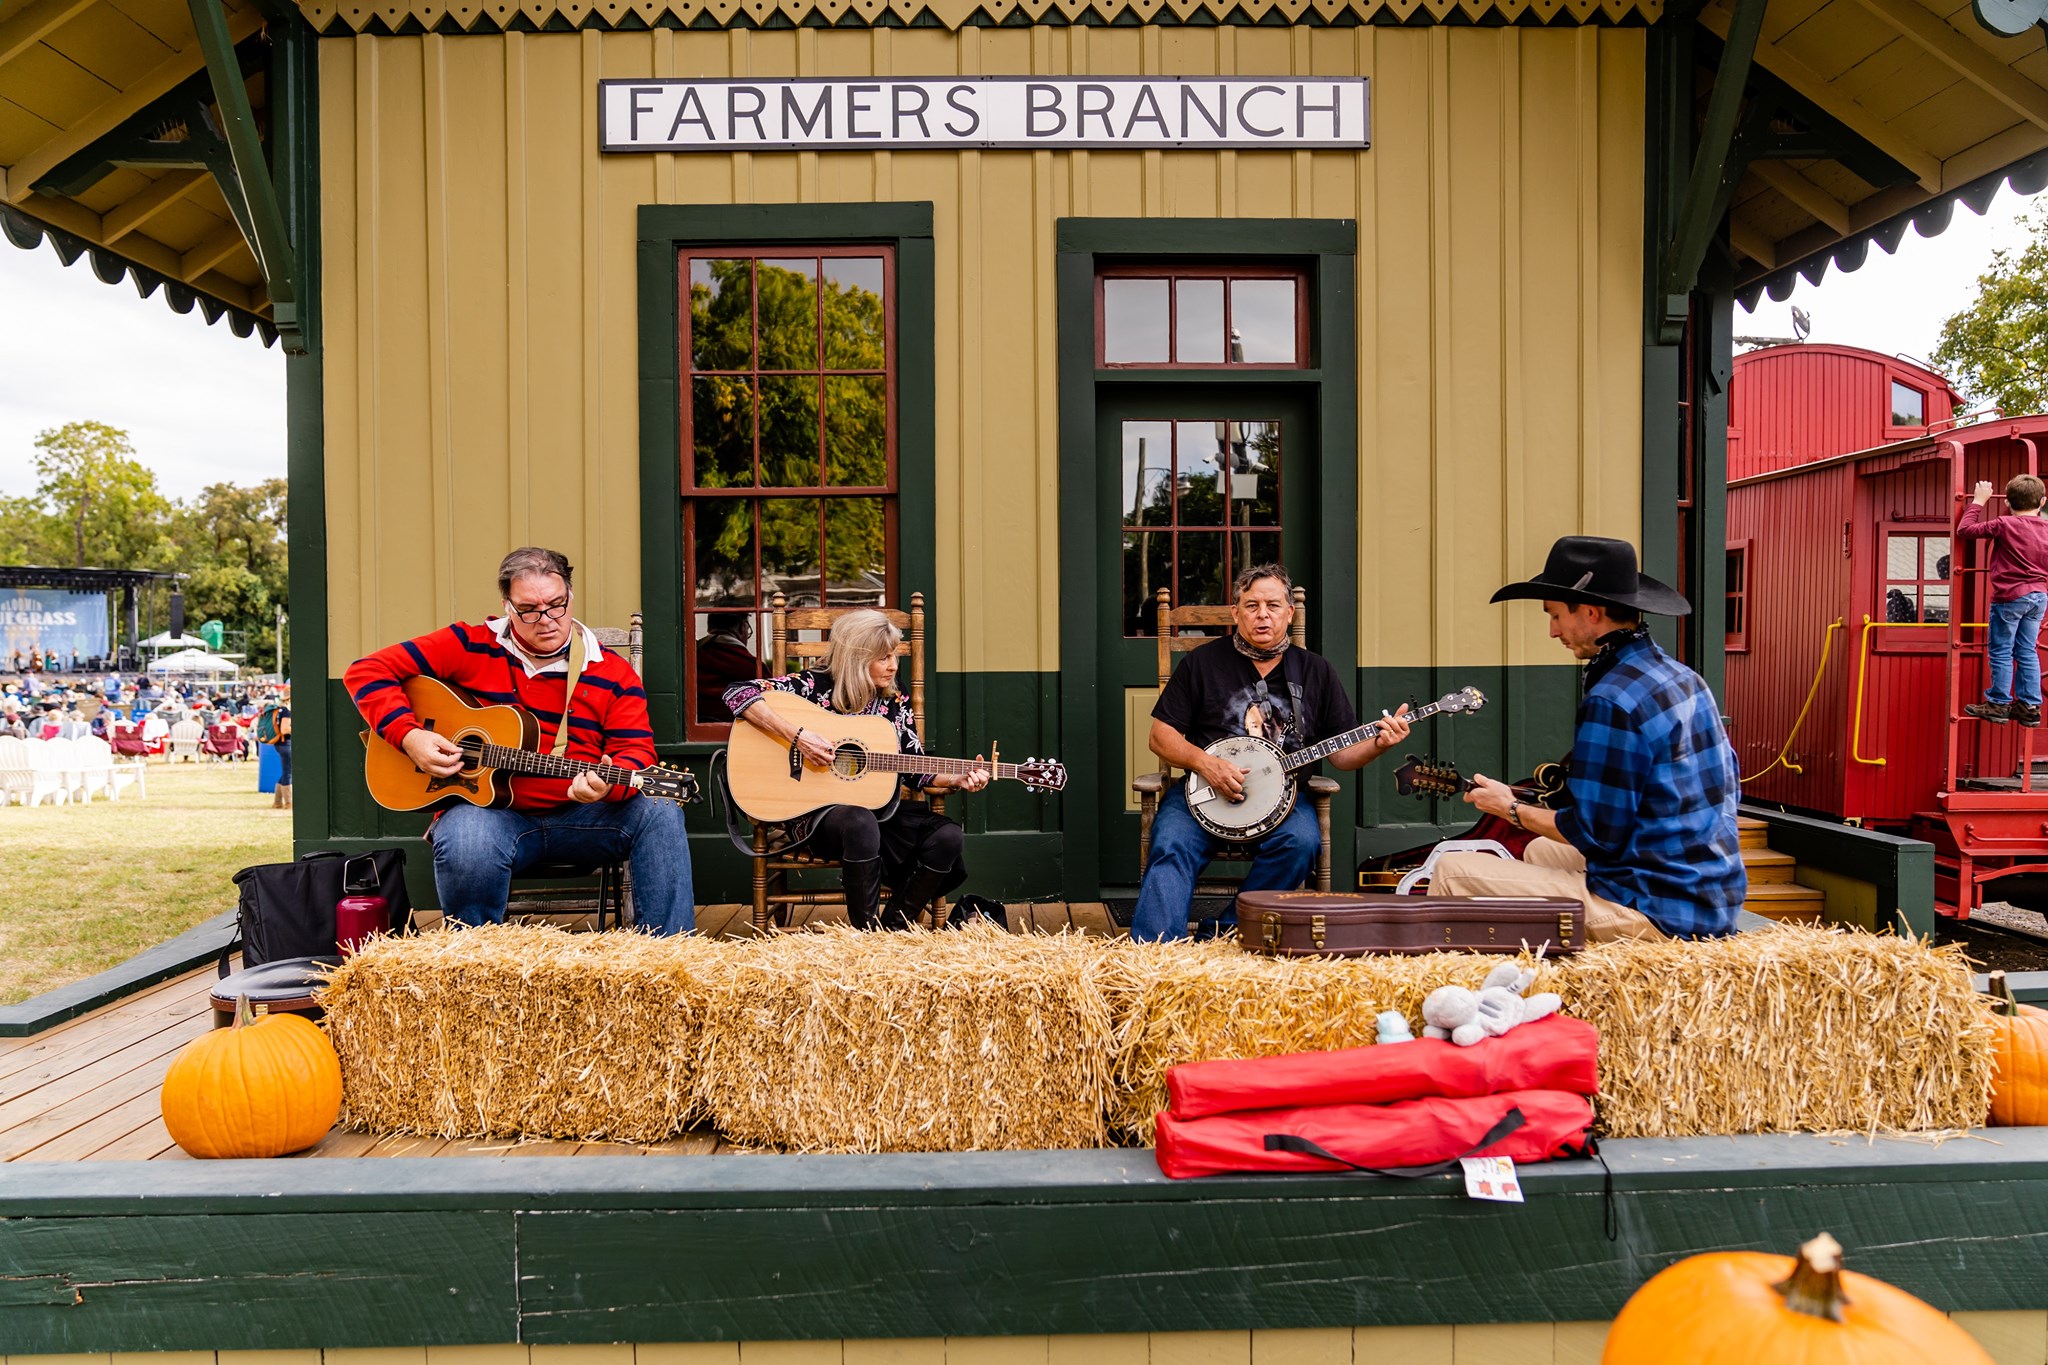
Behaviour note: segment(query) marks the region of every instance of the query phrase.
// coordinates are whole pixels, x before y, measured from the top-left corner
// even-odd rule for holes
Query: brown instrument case
[[[1248,951],[1273,956],[1355,956],[1369,953],[1416,954],[1439,950],[1510,954],[1548,944],[1547,955],[1575,952],[1585,946],[1583,905],[1573,898],[1526,897],[1399,896],[1380,894],[1258,891],[1242,893],[1236,900],[1240,945]]]

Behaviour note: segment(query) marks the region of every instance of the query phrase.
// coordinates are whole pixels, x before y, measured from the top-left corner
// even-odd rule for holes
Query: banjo
[[[1256,840],[1280,825],[1292,810],[1298,793],[1292,773],[1336,752],[1376,736],[1383,722],[1374,721],[1287,754],[1265,739],[1247,735],[1225,737],[1206,746],[1205,751],[1248,771],[1241,800],[1233,802],[1223,797],[1199,773],[1188,773],[1185,794],[1189,810],[1199,825],[1214,837],[1234,841]],[[1438,713],[1456,714],[1476,711],[1485,705],[1485,697],[1477,688],[1465,687],[1411,713],[1406,719],[1417,721]]]

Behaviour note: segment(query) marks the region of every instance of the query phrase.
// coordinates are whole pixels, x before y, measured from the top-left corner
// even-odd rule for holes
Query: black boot
[[[882,920],[883,927],[892,930],[906,929],[916,924],[943,891],[952,875],[952,869],[936,871],[918,863],[895,891]]]
[[[860,862],[842,863],[842,884],[846,896],[848,919],[853,928],[861,930],[873,929],[877,925],[882,882],[882,865],[879,857]]]

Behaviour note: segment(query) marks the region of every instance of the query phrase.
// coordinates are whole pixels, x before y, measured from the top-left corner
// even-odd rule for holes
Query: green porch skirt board
[[[0,1338],[10,1354],[488,1344],[964,1337],[1609,1320],[1649,1275],[1702,1248],[1781,1251],[1825,1228],[1848,1248],[1851,1264],[1951,1311],[2016,1312],[2048,1308],[2038,1246],[2048,1219],[2048,1130],[2010,1129],[1993,1142],[1922,1143],[1801,1136],[1610,1142],[1611,1208],[1598,1164],[1581,1160],[1527,1169],[1524,1206],[1470,1202],[1455,1178],[1272,1177],[1166,1181],[1144,1150],[845,1157],[417,1159],[105,1164],[0,1168]]]

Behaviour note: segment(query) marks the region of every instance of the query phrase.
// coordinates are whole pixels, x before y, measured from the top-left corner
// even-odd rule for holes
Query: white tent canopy
[[[188,634],[178,635],[167,632],[163,632],[141,641],[138,647],[145,649],[160,650],[178,650],[189,649],[205,651],[208,643],[201,637]]]
[[[148,665],[148,671],[164,673],[236,673],[239,666],[234,661],[207,653],[199,649],[186,649],[157,659]]]

